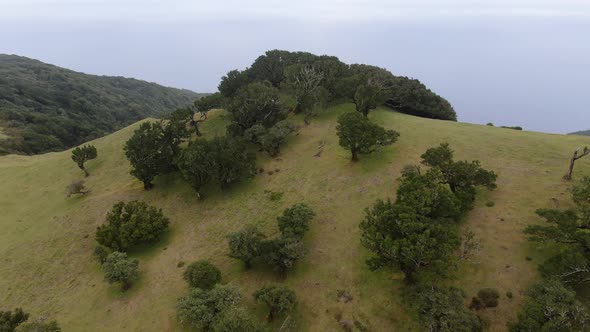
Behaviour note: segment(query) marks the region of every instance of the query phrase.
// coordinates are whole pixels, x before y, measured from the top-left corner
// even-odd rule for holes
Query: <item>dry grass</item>
[[[512,301],[502,296],[498,307],[482,313],[492,330],[505,330],[505,322],[514,318],[522,299],[522,291],[536,276],[535,266],[542,258],[542,252],[530,246],[522,234],[525,225],[538,221],[533,212],[536,208],[553,206],[552,197],[564,204],[568,201],[567,184],[561,181],[570,152],[579,145],[590,144],[589,137],[553,135],[423,119],[380,110],[371,113],[372,120],[402,133],[399,142],[354,164],[350,162],[348,153],[339,147],[335,133],[335,117],[353,107],[346,105],[331,109],[291,139],[279,158],[260,157],[258,164],[266,170],[281,169],[272,175],[265,173],[226,192],[209,191],[206,200],[198,201],[190,188],[176,174],[160,178],[151,192],[143,191],[141,183],[130,176],[122,147],[138,124],[95,141],[99,157],[87,164],[91,175],[85,182],[91,193],[82,197],[65,199],[65,186],[84,175],[70,159],[70,151],[30,157],[0,156],[0,227],[0,302],[3,308],[21,306],[35,315],[44,315],[57,319],[66,331],[178,331],[174,310],[175,300],[187,290],[177,264],[203,258],[212,260],[222,271],[226,282],[240,287],[247,305],[262,323],[265,311],[253,303],[251,293],[266,283],[283,282],[296,291],[301,302],[296,317],[304,331],[336,331],[340,329],[336,317],[350,321],[358,320],[374,331],[419,329],[399,304],[400,276],[390,271],[369,272],[364,263],[368,253],[360,246],[358,225],[363,215],[363,210],[377,199],[394,195],[400,170],[405,164],[415,164],[426,149],[447,140],[455,150],[457,158],[480,159],[484,166],[499,173],[498,188],[495,192],[482,192],[465,223],[482,240],[483,252],[472,262],[463,264],[452,283],[463,288],[472,296],[482,287],[496,287],[503,296],[510,289],[515,295]],[[104,282],[98,266],[93,260],[94,230],[114,202],[140,198],[162,208],[172,221],[170,233],[154,247],[135,251],[131,255],[140,258],[141,280],[126,294]],[[277,233],[275,218],[286,207],[297,202],[307,202],[318,213],[305,240],[310,252],[285,281],[278,280],[275,274],[258,268],[245,272],[240,262],[227,257],[225,235],[249,223],[258,224],[269,236]],[[222,112],[216,112],[205,124],[203,131],[209,136],[223,134]],[[590,160],[581,159],[576,172],[577,176],[590,175]],[[338,302],[338,290],[347,290],[354,299],[348,303]],[[281,200],[271,202],[264,190],[285,192]],[[324,150],[320,157],[314,157],[322,140]],[[496,202],[493,207],[485,206],[488,201]]]

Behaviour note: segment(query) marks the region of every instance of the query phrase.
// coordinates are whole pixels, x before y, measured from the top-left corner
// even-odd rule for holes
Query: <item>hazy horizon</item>
[[[259,6],[251,6],[241,14],[236,10],[223,12],[206,0],[204,9],[191,7],[186,1],[176,1],[186,6],[170,10],[148,1],[147,9],[130,10],[141,5],[134,0],[121,1],[130,7],[118,7],[122,11],[101,11],[97,1],[81,2],[97,6],[94,11],[80,9],[84,4],[65,0],[8,2],[0,0],[0,8],[8,9],[0,13],[0,53],[21,55],[89,74],[126,76],[199,92],[214,92],[222,75],[232,69],[247,67],[258,56],[271,49],[282,49],[338,56],[345,63],[365,63],[386,68],[395,74],[417,78],[434,91],[450,101],[462,122],[516,126],[531,130],[559,133],[588,129],[586,104],[590,79],[590,6],[581,1],[566,1],[558,8],[548,1],[520,1],[521,7],[506,1],[493,2],[497,7],[478,0],[479,8],[461,0],[446,0],[455,6],[448,10],[428,1],[419,1],[421,6],[408,8],[395,1],[397,7],[378,1],[368,1],[366,6],[357,1],[347,1],[348,6],[335,6],[335,1],[315,1],[325,5],[306,16],[304,5],[277,9],[267,1],[253,1]],[[114,9],[119,2],[106,1]],[[240,7],[240,2],[230,1],[233,6]]]

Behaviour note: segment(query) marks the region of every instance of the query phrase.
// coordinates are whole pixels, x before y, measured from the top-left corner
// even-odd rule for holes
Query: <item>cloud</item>
[[[16,20],[24,19],[67,20],[106,20],[184,22],[207,22],[225,20],[249,20],[282,19],[325,21],[376,20],[401,20],[466,17],[580,17],[590,18],[590,1],[580,0],[444,0],[417,0],[411,1],[389,0],[307,0],[292,1],[272,0],[160,0],[21,0],[0,0],[0,18]]]

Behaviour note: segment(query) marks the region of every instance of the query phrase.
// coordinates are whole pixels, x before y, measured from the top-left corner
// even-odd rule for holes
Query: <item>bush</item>
[[[253,260],[261,255],[263,251],[263,244],[266,237],[263,233],[260,232],[256,226],[249,225],[238,232],[234,233],[228,235],[228,242],[230,251],[229,255],[230,257],[242,260],[247,268],[250,268]]]
[[[189,324],[196,328],[204,330],[209,330],[220,316],[222,312],[238,305],[241,299],[241,295],[237,289],[233,287],[216,285],[218,286],[208,291],[197,288],[190,289],[188,294],[180,298],[177,303],[176,309],[178,318],[181,324]]]
[[[500,296],[499,292],[496,289],[492,288],[482,288],[478,293],[478,297],[486,307],[496,307],[498,304],[498,300]]]
[[[227,309],[222,312],[215,320],[212,327],[212,331],[217,332],[258,332],[262,331],[261,327],[257,325],[243,308],[233,306]]]
[[[490,122],[491,123],[487,123],[486,126],[489,126],[494,127],[494,124]]]
[[[70,197],[75,194],[81,194],[83,195],[88,193],[90,191],[84,191],[85,187],[84,185],[85,181],[81,180],[77,181],[75,181],[68,185],[66,189],[66,197]]]
[[[157,241],[167,228],[170,220],[164,216],[161,209],[158,209],[141,201],[132,201],[128,203],[120,202],[114,205],[112,209],[107,215],[107,223],[98,227],[96,233],[96,239],[98,243],[117,251],[125,251],[133,245]]]
[[[139,276],[138,269],[139,260],[135,259],[131,260],[127,258],[127,254],[125,253],[115,251],[108,256],[102,266],[105,276],[105,280],[110,283],[114,283],[118,282],[122,283],[122,290],[125,291],[131,287],[133,281],[137,280]]]
[[[492,201],[488,201],[486,204],[487,207],[491,207],[495,206],[495,202]]]
[[[253,293],[255,299],[266,304],[270,309],[268,318],[270,322],[279,315],[287,313],[293,310],[297,304],[297,299],[295,294],[292,290],[279,286],[267,286]]]
[[[514,298],[513,297],[513,293],[511,291],[507,291],[506,293],[506,297],[510,299]]]
[[[0,331],[4,332],[4,331],[8,332],[15,331],[15,329],[29,318],[29,314],[24,312],[21,308],[17,308],[13,311],[0,311]]]
[[[105,262],[107,258],[112,252],[112,250],[105,246],[99,244],[95,247],[94,254],[94,255],[98,261],[101,265]]]
[[[315,214],[311,208],[308,205],[300,203],[292,206],[292,207],[285,209],[282,215],[277,218],[279,229],[284,237],[291,237],[300,240],[309,229],[309,223]]]
[[[286,272],[293,267],[297,260],[304,257],[306,252],[304,244],[299,239],[281,237],[281,238],[271,240],[263,242],[263,251],[266,257],[266,261],[278,271],[281,275],[285,276]]]
[[[219,269],[209,262],[204,260],[191,263],[186,269],[182,277],[186,280],[190,287],[200,288],[205,290],[212,289],[215,285],[221,281],[221,273]]]

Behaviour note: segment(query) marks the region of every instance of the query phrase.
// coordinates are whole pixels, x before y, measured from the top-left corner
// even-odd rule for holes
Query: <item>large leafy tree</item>
[[[107,214],[106,223],[97,227],[96,235],[96,239],[98,243],[114,250],[123,251],[134,245],[153,242],[157,240],[167,228],[169,223],[169,219],[163,215],[162,210],[149,205],[142,201],[131,201],[127,203],[120,202],[114,205],[111,211]]]
[[[558,280],[547,280],[534,285],[527,291],[528,298],[524,305],[523,310],[518,316],[518,321],[513,324],[509,324],[509,331],[514,332],[543,331],[561,332],[578,331],[584,331],[590,321],[590,316],[587,309],[576,298],[575,292],[565,287]]]
[[[72,152],[71,158],[77,165],[80,169],[84,171],[86,177],[90,175],[86,169],[84,164],[89,160],[95,159],[97,156],[97,150],[95,146],[87,144],[81,147],[76,147]]]
[[[234,287],[218,285],[211,290],[204,290],[197,288],[190,289],[188,294],[178,299],[176,309],[178,318],[181,324],[187,324],[199,329],[206,330],[210,330],[217,320],[221,318],[223,312],[237,306],[241,300],[241,296],[238,290]]]
[[[351,150],[351,157],[353,161],[358,161],[358,154],[365,154],[373,152],[377,146],[393,144],[399,136],[398,132],[391,130],[387,130],[371,122],[365,117],[359,113],[355,112],[349,112],[341,115],[338,119],[338,123],[336,128],[339,139],[339,144],[343,147]]]
[[[268,321],[272,321],[279,315],[291,312],[297,306],[297,299],[295,293],[291,290],[287,288],[279,286],[266,286],[254,293],[254,297],[257,301],[265,303],[269,309]]]
[[[314,113],[314,110],[322,100],[326,98],[327,90],[320,85],[324,77],[323,73],[311,66],[298,64],[294,64],[285,69],[285,75],[287,79],[287,83],[291,90],[294,96],[296,105],[295,108],[295,113],[303,113],[305,123],[309,124],[310,120]]]
[[[249,128],[257,124],[263,125],[266,127],[271,127],[276,123],[286,117],[287,111],[283,105],[281,99],[279,89],[264,83],[255,82],[257,83],[251,83],[241,88],[231,100],[227,103],[227,111],[231,114],[232,122],[228,128],[229,133],[233,135],[241,135]]]
[[[288,237],[296,239],[302,239],[304,235],[309,229],[309,224],[315,215],[314,211],[307,205],[303,203],[298,203],[284,210],[282,215],[277,218],[279,229],[284,237]]]
[[[196,136],[201,136],[202,134],[200,130],[200,123],[204,122],[207,118],[208,112],[214,109],[221,108],[223,104],[224,100],[222,93],[215,93],[210,95],[204,96],[194,101],[194,113],[192,113],[188,123],[194,129]]]
[[[347,88],[358,112],[367,117],[371,110],[385,103],[390,92],[390,88],[394,77],[389,71],[379,67],[366,65],[355,64],[350,66],[350,73],[353,73],[347,80]]]
[[[136,259],[128,259],[126,253],[115,251],[107,256],[106,260],[102,265],[106,281],[110,283],[115,283],[120,282],[122,285],[122,290],[124,291],[130,288],[133,282],[138,279],[139,275],[138,269],[139,261]]]
[[[387,105],[395,109],[400,112],[422,117],[446,120],[457,121],[457,115],[450,103],[445,99],[430,90],[418,80],[405,77],[395,77],[388,96]]]
[[[250,82],[246,71],[234,70],[230,70],[226,75],[222,77],[218,89],[223,97],[230,98],[234,96],[240,88],[246,85]]]
[[[146,190],[152,189],[152,180],[158,175],[174,169],[174,159],[180,150],[179,147],[184,131],[178,130],[178,127],[171,124],[165,125],[161,122],[143,122],[126,143],[124,148],[127,159],[130,161],[132,167],[131,174],[143,182]]]
[[[247,269],[252,266],[252,261],[263,253],[265,236],[256,226],[248,225],[239,231],[228,235],[229,252],[229,256],[243,261]]]

